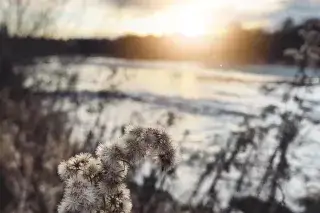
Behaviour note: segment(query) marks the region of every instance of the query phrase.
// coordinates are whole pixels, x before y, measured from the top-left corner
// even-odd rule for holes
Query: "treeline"
[[[12,55],[17,58],[22,59],[32,58],[36,56],[65,55],[81,55],[88,56],[95,55],[117,57],[133,59],[150,59],[173,60],[192,60],[205,62],[213,64],[227,63],[231,64],[252,63],[293,63],[282,55],[284,49],[294,47],[299,47],[302,42],[298,32],[304,26],[320,28],[320,20],[315,18],[309,19],[300,25],[295,25],[291,19],[288,19],[283,22],[282,28],[273,33],[267,32],[261,29],[244,29],[238,24],[231,25],[226,33],[220,36],[212,38],[202,38],[197,41],[193,38],[175,37],[159,37],[151,36],[141,37],[133,35],[129,35],[113,39],[79,39],[59,40],[43,38],[19,37],[14,37],[9,39]],[[3,29],[1,34],[5,33]]]

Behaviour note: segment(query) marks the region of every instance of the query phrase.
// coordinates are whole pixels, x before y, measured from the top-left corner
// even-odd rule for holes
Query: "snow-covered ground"
[[[288,109],[292,106],[280,103],[281,93],[285,88],[280,88],[276,94],[264,95],[259,88],[265,83],[294,78],[295,68],[276,66],[249,66],[232,69],[225,69],[222,64],[221,69],[214,69],[206,68],[194,63],[188,63],[128,61],[119,59],[101,58],[76,59],[72,62],[65,63],[61,58],[52,57],[42,61],[36,67],[37,77],[49,82],[42,87],[50,91],[55,89],[57,77],[52,74],[78,74],[78,82],[75,87],[76,90],[97,91],[110,89],[110,82],[115,84],[118,89],[134,97],[139,97],[140,101],[136,101],[129,99],[119,100],[104,104],[100,116],[101,120],[97,123],[97,114],[95,109],[99,105],[100,99],[88,99],[75,111],[71,111],[70,115],[71,121],[75,127],[74,137],[82,139],[86,133],[97,125],[107,125],[103,139],[107,141],[116,135],[120,135],[120,131],[114,132],[114,127],[119,127],[124,124],[135,124],[153,126],[164,126],[171,114],[175,114],[174,124],[167,129],[180,149],[180,165],[177,171],[177,179],[171,181],[167,188],[177,198],[182,201],[187,201],[193,188],[205,166],[202,160],[208,160],[225,146],[229,132],[237,127],[244,114],[255,117],[262,107],[272,104]],[[293,144],[290,148],[288,157],[293,174],[290,179],[283,184],[284,192],[286,196],[285,202],[293,209],[300,211],[294,200],[315,190],[320,191],[320,126],[306,123],[299,139],[305,141],[302,146]],[[220,197],[226,202],[234,191],[235,179],[239,176],[239,172],[231,169],[230,174],[225,174],[224,179],[219,185]],[[315,119],[320,119],[320,87],[316,86],[312,91],[302,91],[302,95],[314,104],[314,110],[309,114]],[[251,174],[253,185],[245,190],[247,194],[252,192],[261,178],[263,165]],[[146,163],[136,181],[141,181],[141,177],[148,173],[150,165]],[[262,156],[275,145],[271,137],[269,143],[265,145]],[[26,83],[30,85],[34,83],[35,75],[33,74]],[[192,164],[186,163],[191,156],[198,156]],[[310,69],[309,73],[315,76],[319,74]],[[117,73],[112,81],[108,80],[113,73]],[[65,109],[70,108],[71,104],[66,102]],[[190,134],[185,134],[187,130]],[[267,156],[261,160],[266,160]]]

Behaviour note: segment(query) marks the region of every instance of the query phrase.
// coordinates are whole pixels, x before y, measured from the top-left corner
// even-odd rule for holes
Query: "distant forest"
[[[283,56],[283,50],[287,48],[296,48],[302,45],[302,40],[299,35],[299,30],[304,26],[314,27],[320,29],[320,19],[313,18],[307,20],[299,25],[295,25],[292,19],[285,20],[281,28],[273,33],[264,31],[263,29],[243,29],[240,24],[233,24],[223,36],[207,38],[203,38],[201,45],[179,42],[182,37],[163,37],[147,36],[143,37],[132,35],[128,35],[114,39],[98,39],[94,38],[86,39],[77,38],[66,40],[61,40],[44,38],[24,37],[11,37],[6,41],[10,43],[11,49],[11,55],[19,59],[28,59],[40,56],[61,55],[105,56],[132,59],[141,59],[154,60],[158,59],[165,60],[188,60],[204,62],[212,65],[223,64],[267,64],[282,63],[289,64],[293,62]],[[2,35],[6,33],[5,26],[1,30]]]

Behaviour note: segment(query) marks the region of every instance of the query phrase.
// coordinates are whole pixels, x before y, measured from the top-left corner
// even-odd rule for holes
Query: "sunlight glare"
[[[201,36],[205,34],[209,33],[210,23],[210,19],[209,14],[206,13],[198,8],[195,7],[195,5],[187,5],[187,6],[175,9],[174,13],[176,17],[172,23],[172,24],[175,30],[176,28],[176,33],[178,33],[188,37],[194,37]]]
[[[183,4],[178,3],[173,5],[166,9],[157,12],[151,15],[138,20],[133,20],[127,23],[127,28],[132,32],[142,34],[165,35],[172,35],[176,34],[191,38],[197,38],[201,36],[222,34],[226,29],[227,25],[233,21],[237,21],[236,17],[242,14],[260,14],[267,11],[271,11],[279,9],[281,5],[278,0],[259,0],[261,1],[253,0],[184,0]],[[253,23],[249,21],[248,25],[254,27],[265,24],[263,21],[259,20],[259,22]]]
[[[181,5],[174,7],[170,8],[165,14],[171,22],[167,22],[169,30],[172,33],[180,34],[187,37],[193,37],[202,36],[209,33],[210,28],[212,23],[211,15],[208,11],[201,8],[202,4],[196,4],[193,2],[182,6]]]

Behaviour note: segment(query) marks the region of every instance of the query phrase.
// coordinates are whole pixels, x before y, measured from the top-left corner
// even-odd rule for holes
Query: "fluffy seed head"
[[[74,177],[69,179],[67,182],[65,190],[65,200],[63,201],[67,202],[68,206],[72,206],[73,209],[84,209],[89,210],[93,209],[97,207],[98,197],[96,188],[88,181],[80,176],[76,176]]]
[[[84,168],[89,162],[89,161],[92,157],[92,155],[88,153],[82,153],[78,154],[68,160],[67,163],[69,166],[70,167],[75,170],[80,170]]]
[[[132,205],[130,196],[130,192],[126,187],[124,184],[121,184],[114,192],[113,190],[113,194],[109,194],[109,195],[106,200],[107,202],[107,206],[110,211],[110,212],[125,213],[130,213],[132,208]]]
[[[172,148],[170,148],[164,152],[159,154],[158,159],[159,157],[159,161],[162,171],[166,171],[171,169],[173,168],[176,161],[176,157],[175,155],[176,151]]]
[[[76,171],[71,170],[68,166],[67,162],[66,161],[62,161],[58,166],[58,173],[61,179],[61,180],[65,181],[66,180],[70,177],[74,175],[76,175]]]
[[[174,164],[176,159],[175,150],[169,137],[165,132],[154,129],[137,127],[132,129],[117,143],[108,145],[106,144],[100,144],[96,150],[96,158],[88,153],[81,153],[71,158],[67,161],[61,162],[58,168],[58,172],[62,180],[66,183],[65,186],[64,196],[61,203],[58,208],[58,213],[83,212],[81,211],[89,212],[94,211],[118,213],[131,213],[132,205],[129,191],[124,183],[127,176],[128,167],[133,165],[139,162],[149,155],[156,157],[163,170],[169,170]]]
[[[100,160],[95,158],[91,158],[87,164],[82,172],[84,178],[92,182],[96,182],[99,177],[101,174],[103,170],[101,161]]]
[[[104,186],[109,188],[113,188],[117,186],[122,183],[125,179],[127,175],[127,166],[122,162],[117,162],[117,164],[104,164],[103,167],[103,171],[101,175],[101,181],[104,185]]]
[[[58,206],[58,213],[71,213],[78,212],[80,210],[78,205],[74,203],[70,200],[69,199],[64,197],[61,202]]]
[[[149,148],[146,144],[147,143],[141,142],[139,143],[131,138],[127,138],[126,142],[125,153],[126,151],[126,156],[125,156],[127,161],[133,163],[131,164],[136,164],[140,162],[147,156]]]

